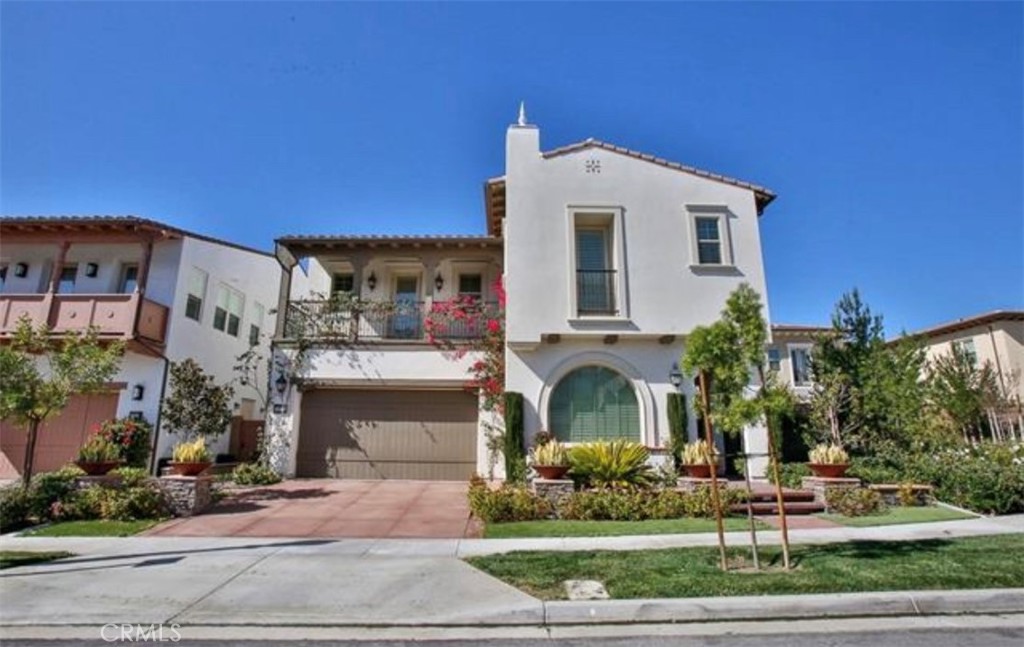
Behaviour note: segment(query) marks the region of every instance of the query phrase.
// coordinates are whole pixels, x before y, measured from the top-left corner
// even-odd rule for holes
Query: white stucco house
[[[522,119],[507,130],[505,174],[485,181],[486,235],[450,237],[287,237],[277,240],[277,254],[286,270],[279,310],[312,312],[335,292],[402,304],[402,317],[369,321],[350,312],[329,313],[350,332],[315,345],[293,380],[277,379],[276,410],[270,421],[278,468],[288,475],[387,478],[462,478],[490,471],[486,442],[489,420],[477,414],[477,398],[464,389],[469,356],[454,362],[422,338],[422,314],[432,301],[463,293],[489,300],[488,284],[502,276],[506,292],[506,389],[524,395],[526,438],[545,429],[567,443],[627,436],[658,451],[668,443],[667,396],[681,388],[692,404],[693,383],[679,378],[676,365],[692,328],[717,320],[729,293],[745,281],[767,299],[758,219],[775,195],[764,187],[593,140],[542,151],[539,129]],[[280,361],[287,363],[294,353],[287,316],[279,321],[277,348]],[[749,442],[764,444],[763,431],[750,429]],[[690,415],[690,435],[696,436],[696,415]]]
[[[63,414],[43,425],[36,451],[37,470],[55,469],[75,458],[78,448],[96,423],[115,417],[140,417],[157,426],[154,459],[168,456],[177,439],[160,428],[160,403],[166,387],[168,362],[192,357],[221,384],[235,379],[235,359],[254,344],[268,355],[281,271],[273,255],[139,217],[5,217],[0,220],[0,342],[10,336],[25,315],[35,324],[48,323],[57,333],[97,326],[103,338],[124,341],[127,349],[118,374],[105,392],[75,396]],[[21,469],[26,433],[3,423],[0,477],[11,478]],[[236,386],[234,410],[239,421],[262,421],[261,398],[251,387]],[[213,452],[238,452],[239,448],[238,425],[233,425],[233,434],[224,434],[212,446]]]

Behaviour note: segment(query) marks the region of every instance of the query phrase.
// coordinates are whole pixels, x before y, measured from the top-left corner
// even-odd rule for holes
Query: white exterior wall
[[[597,364],[612,368],[632,380],[641,410],[642,443],[661,448],[668,442],[667,394],[676,390],[669,382],[669,373],[681,354],[686,334],[696,326],[715,322],[730,292],[745,281],[761,294],[767,318],[767,297],[754,192],[597,148],[546,159],[539,153],[539,133],[534,127],[511,127],[507,139],[505,246],[508,342],[506,387],[524,394],[526,438],[547,427],[550,392],[570,369]],[[573,210],[585,212],[614,212],[615,262],[619,317],[580,318],[573,310],[575,278]],[[697,267],[692,216],[696,206],[722,213],[727,224],[722,230],[732,267]],[[690,439],[697,437],[692,378],[686,378],[681,388],[688,400]],[[751,451],[764,450],[764,430],[750,429],[747,435]],[[600,173],[587,173],[587,161],[600,163]],[[619,335],[617,343],[605,344],[600,339],[607,334]],[[545,335],[561,335],[560,343],[541,342]],[[675,335],[675,341],[664,345],[656,340],[663,335]],[[763,470],[763,462],[754,462],[753,471]]]
[[[542,334],[596,330],[626,334],[684,334],[696,326],[716,320],[729,293],[742,282],[747,282],[767,300],[754,193],[747,190],[596,148],[547,159],[540,156],[537,128],[511,127],[508,136],[506,183],[505,256],[509,343],[538,343]],[[628,314],[617,321],[579,322],[570,308],[575,282],[575,267],[571,264],[572,226],[568,210],[573,207],[593,207],[596,212],[607,208],[621,209],[623,273],[624,294],[618,295]],[[735,268],[694,268],[693,239],[687,205],[719,208],[728,213],[728,238],[731,243]],[[586,173],[585,161],[598,160],[601,173]]]
[[[172,362],[192,357],[219,383],[231,382],[237,377],[233,370],[237,357],[249,349],[249,328],[253,315],[253,302],[259,302],[266,312],[261,327],[263,333],[261,349],[269,357],[269,337],[274,332],[275,318],[269,311],[276,308],[281,270],[275,257],[193,238],[186,238],[181,243],[179,267],[168,325],[166,355]],[[244,294],[243,310],[238,336],[234,337],[213,327],[213,318],[218,285],[224,284]],[[189,277],[194,266],[209,274],[199,322],[185,317]],[[161,429],[157,457],[169,456],[173,445],[180,439]],[[237,415],[243,397],[260,401],[252,387],[244,388],[236,385],[234,401]],[[212,453],[228,452],[230,438],[226,432],[210,444]],[[266,389],[266,376],[260,382],[261,388]]]

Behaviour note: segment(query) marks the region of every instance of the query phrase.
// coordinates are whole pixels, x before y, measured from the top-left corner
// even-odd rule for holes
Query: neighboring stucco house
[[[925,345],[928,359],[933,360],[938,356],[950,354],[953,346],[957,346],[973,357],[979,366],[987,362],[997,371],[1003,390],[1017,399],[1018,407],[1024,399],[1024,348],[1024,310],[1000,310],[961,319],[911,333]]]
[[[524,394],[526,441],[542,429],[569,443],[625,437],[659,450],[668,443],[667,396],[680,388],[693,402],[693,382],[680,379],[676,366],[690,329],[716,321],[729,293],[745,281],[766,297],[758,218],[775,196],[769,189],[593,140],[542,152],[539,129],[521,119],[506,132],[506,174],[485,182],[486,236],[443,238],[286,237],[278,240],[278,254],[293,283],[282,285],[280,309],[313,308],[332,291],[354,291],[365,297],[407,303],[408,328],[418,331],[417,314],[432,300],[472,291],[486,301],[488,283],[503,274],[506,292],[506,389]],[[271,424],[278,469],[301,476],[453,478],[488,472],[486,434],[489,420],[475,414],[476,398],[463,389],[469,357],[454,362],[404,327],[396,339],[389,321],[380,321],[364,334],[365,322],[334,313],[359,334],[317,346],[294,385],[283,380]],[[279,327],[280,359],[288,361],[287,318]],[[690,435],[696,435],[696,416],[690,415]],[[427,451],[445,444],[443,457]]]
[[[78,448],[96,423],[114,417],[136,416],[157,424],[168,362],[192,357],[221,383],[233,380],[235,359],[254,343],[269,353],[269,338],[276,321],[271,311],[277,300],[281,271],[273,255],[138,217],[3,217],[0,222],[0,339],[8,338],[24,315],[35,324],[48,323],[57,333],[98,327],[102,338],[125,341],[127,350],[119,373],[104,393],[75,396],[63,414],[43,425],[37,445],[36,466],[39,471],[57,468],[76,457]],[[23,464],[25,432],[4,422],[0,442],[0,479],[15,476]],[[259,396],[250,388],[236,387],[235,417],[255,421],[263,419]],[[214,452],[240,451],[240,437],[224,434],[212,447]],[[168,456],[176,438],[159,429],[155,457]]]

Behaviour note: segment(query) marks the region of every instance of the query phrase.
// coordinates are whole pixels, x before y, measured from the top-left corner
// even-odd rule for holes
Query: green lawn
[[[977,518],[975,515],[937,506],[922,506],[918,507],[892,507],[882,514],[876,514],[857,517],[848,517],[837,514],[820,514],[819,517],[845,526],[858,527],[890,525],[944,521]]]
[[[1024,552],[1024,534],[957,539],[898,542],[855,542],[791,547],[795,571],[781,572],[781,550],[774,546],[761,549],[762,565],[770,565],[771,571],[757,573],[747,570],[724,573],[718,569],[718,547],[633,551],[520,552],[469,558],[468,563],[535,596],[545,599],[564,599],[563,582],[569,579],[593,579],[603,582],[612,598],[671,598],[717,596],[846,592],[890,590],[1024,587],[1024,560],[1013,558]],[[730,561],[749,563],[749,549],[730,548]]]
[[[32,529],[22,533],[27,536],[46,537],[60,537],[83,536],[91,537],[102,536],[124,537],[134,535],[152,527],[163,520],[114,521],[106,520],[89,520],[85,521],[73,521],[56,523],[36,529]]]
[[[639,535],[705,533],[716,533],[715,519],[689,518],[682,519],[633,521],[585,521],[549,520],[487,524],[484,536],[488,538],[561,537],[585,537]],[[748,529],[748,521],[744,518],[725,518],[725,531],[742,531]],[[756,528],[761,529],[768,528],[765,524],[756,521]]]
[[[0,551],[0,569],[12,568],[15,567],[47,562],[59,559],[73,556],[74,554],[62,551],[56,552],[22,551]]]

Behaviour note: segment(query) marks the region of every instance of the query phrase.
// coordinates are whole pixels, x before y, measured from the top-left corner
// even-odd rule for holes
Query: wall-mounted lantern
[[[14,270],[14,276],[19,278],[23,278],[27,276],[28,268],[28,264],[23,262],[15,263]]]
[[[439,272],[435,278],[435,289],[439,292],[443,289],[444,283],[443,278]]]
[[[94,262],[88,262],[85,267],[85,276],[91,278],[95,278],[98,273],[98,264]]]
[[[669,378],[670,382],[675,388],[679,388],[681,386],[683,379],[683,375],[677,363],[673,363],[672,368],[669,374]]]
[[[141,401],[144,397],[145,389],[144,385],[140,384],[136,384],[132,389],[131,398],[135,401]]]
[[[275,388],[278,394],[283,396],[287,388],[288,384],[288,379],[283,373],[279,373],[279,374],[274,383],[275,384]]]
[[[374,272],[371,271],[370,275],[367,279],[367,285],[371,291],[375,290],[377,283],[377,279]]]

